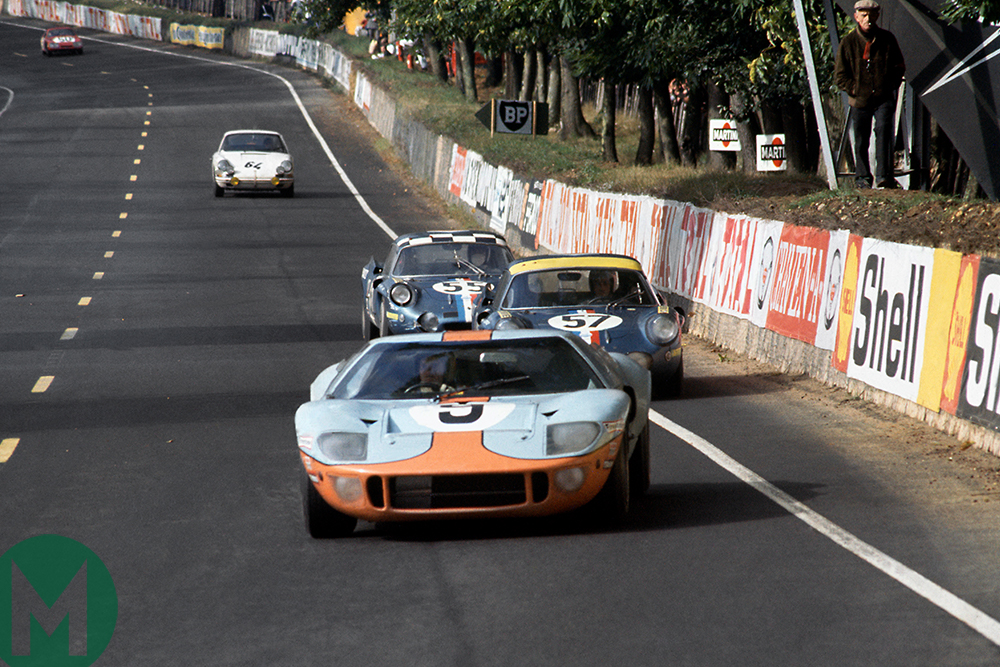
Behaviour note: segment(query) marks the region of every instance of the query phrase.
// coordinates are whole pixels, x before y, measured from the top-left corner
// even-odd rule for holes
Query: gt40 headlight
[[[676,318],[672,313],[668,314],[659,314],[649,319],[646,324],[645,330],[650,341],[657,345],[667,345],[677,338],[679,331]]]
[[[568,422],[570,423],[553,424],[548,426],[547,433],[546,454],[550,456],[559,456],[576,454],[587,450],[594,442],[600,433],[602,428],[596,423],[592,422]]]
[[[389,293],[390,299],[399,306],[407,306],[413,299],[414,294],[412,288],[405,283],[396,283],[390,288]]]
[[[324,433],[316,437],[315,444],[326,460],[334,463],[365,460],[367,456],[367,433]]]
[[[285,160],[278,165],[275,170],[277,175],[284,175],[292,172],[293,166],[291,162],[287,160]]]
[[[221,159],[216,165],[216,170],[219,172],[230,173],[234,173],[235,169],[229,161],[225,159]]]

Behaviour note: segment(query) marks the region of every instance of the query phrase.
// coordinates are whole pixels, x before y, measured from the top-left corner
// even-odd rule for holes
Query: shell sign
[[[776,134],[772,135],[756,135],[757,159],[757,171],[783,171],[787,170],[787,163],[785,149],[785,134]]]

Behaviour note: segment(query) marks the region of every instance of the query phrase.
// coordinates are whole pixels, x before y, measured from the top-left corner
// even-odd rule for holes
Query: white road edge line
[[[216,65],[245,69],[273,77],[279,80],[286,86],[310,129],[341,179],[348,188],[359,205],[372,221],[393,240],[398,236],[385,222],[382,218],[375,213],[357,189],[344,170],[314,123],[296,91],[289,81],[281,75],[241,63],[226,62],[189,54],[176,53],[133,44],[111,41],[93,37],[86,37],[87,40],[109,45],[135,49],[173,57],[183,58]]]
[[[967,625],[993,643],[1000,646],[1000,622],[974,607],[928,579],[853,535],[795,499],[747,468],[700,436],[681,426],[659,413],[651,410],[649,416],[651,421],[692,446],[721,467],[766,496],[797,518],[828,538]]]

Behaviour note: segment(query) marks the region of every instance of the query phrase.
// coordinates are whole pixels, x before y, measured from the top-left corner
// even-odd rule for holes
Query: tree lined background
[[[550,123],[560,138],[593,137],[604,162],[640,165],[662,164],[756,173],[755,134],[784,134],[790,171],[816,175],[822,168],[817,118],[813,110],[792,0],[361,0],[152,0],[149,4],[177,7],[184,3],[211,4],[211,15],[245,19],[273,17],[280,22],[300,22],[314,39],[342,28],[345,16],[359,9],[367,11],[369,29],[357,34],[381,44],[405,44],[443,84],[457,86],[469,101],[481,101],[480,88],[500,88],[503,98],[547,102]],[[833,83],[834,51],[822,0],[802,0],[829,131],[836,156],[845,123],[845,101]],[[961,194],[975,182],[943,131],[932,121],[931,167],[922,186],[942,194]],[[951,0],[945,20],[1000,21],[1000,0]],[[707,151],[708,119],[725,118],[735,123],[742,147],[741,154]],[[639,136],[634,155],[619,156],[615,120],[622,114],[634,119]],[[835,9],[837,33],[842,36],[854,26],[853,18]],[[583,116],[584,103],[594,107],[590,122]],[[853,171],[853,165],[840,163],[838,171]]]

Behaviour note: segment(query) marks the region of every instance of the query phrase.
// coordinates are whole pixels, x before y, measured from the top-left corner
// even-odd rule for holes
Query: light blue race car
[[[502,236],[487,231],[440,231],[404,235],[395,239],[384,263],[378,264],[373,257],[362,271],[362,287],[364,295],[362,318],[362,332],[365,340],[392,334],[472,329],[472,312],[489,285],[494,284],[514,257]]]
[[[524,331],[461,331],[393,336],[372,341],[351,358],[322,371],[310,387],[310,401],[299,406],[295,418],[306,528],[314,538],[350,535],[359,519],[377,523],[420,520],[549,516],[582,508],[584,519],[613,524],[627,516],[632,499],[645,493],[650,483],[649,413],[650,374],[627,356],[608,353],[571,335],[551,330]]]

